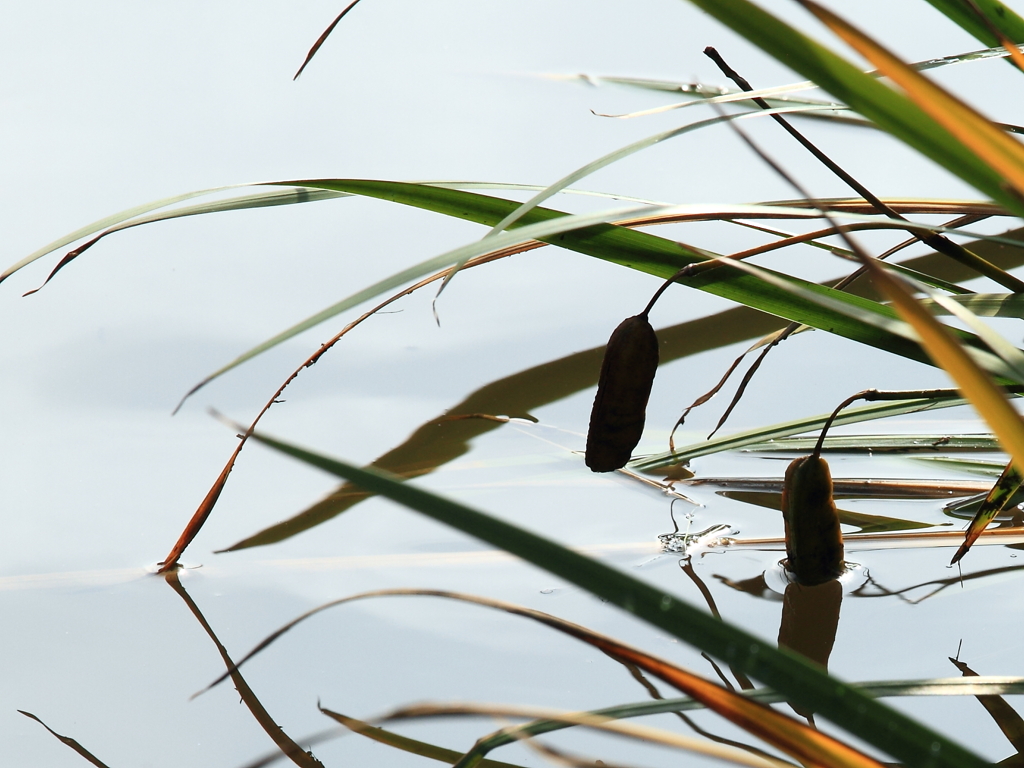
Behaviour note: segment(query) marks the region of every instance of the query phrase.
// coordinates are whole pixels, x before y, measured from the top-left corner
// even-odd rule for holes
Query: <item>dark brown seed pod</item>
[[[595,472],[609,472],[623,467],[628,461],[643,432],[647,405],[659,361],[658,341],[646,313],[627,318],[615,329],[608,342],[603,360],[598,387],[591,415],[586,448],[586,464]]]
[[[844,552],[838,515],[833,499],[833,486],[827,462],[818,455],[796,458],[789,466],[786,473],[782,499],[789,570],[800,585],[813,586],[837,578],[843,571]]]

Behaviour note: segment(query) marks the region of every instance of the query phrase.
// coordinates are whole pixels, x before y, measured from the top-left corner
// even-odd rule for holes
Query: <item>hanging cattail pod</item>
[[[595,472],[609,472],[623,467],[628,461],[643,432],[647,405],[659,361],[658,340],[645,311],[643,314],[627,318],[615,329],[608,342],[603,360],[598,387],[591,415],[586,448],[586,464]]]
[[[782,498],[788,563],[787,567],[800,585],[813,586],[836,578],[842,574],[844,553],[839,520],[832,493],[833,486],[827,462],[816,453],[793,460],[787,469]]]

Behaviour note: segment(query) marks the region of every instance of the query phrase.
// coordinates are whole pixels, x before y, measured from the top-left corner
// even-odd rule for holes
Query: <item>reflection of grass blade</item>
[[[1002,473],[978,509],[966,532],[964,541],[952,558],[951,564],[958,562],[967,552],[988,525],[1008,504],[1024,483],[1024,476],[1018,471],[1016,462],[1009,462]]]
[[[525,416],[535,409],[596,385],[604,347],[598,347],[528,369],[491,383],[469,395],[464,401],[446,410],[447,416],[479,412]],[[404,443],[375,460],[371,466],[406,477],[428,473],[466,453],[471,440],[500,426],[496,423],[479,420],[453,420],[440,416],[420,426]],[[745,307],[738,307],[714,315],[658,330],[663,364],[748,339],[781,328],[782,321]],[[294,536],[332,518],[372,495],[348,483],[325,499],[293,517],[261,531],[229,547],[228,551],[273,543]],[[689,458],[820,428],[828,415],[802,420],[683,447]],[[962,399],[943,404],[882,404],[847,410],[839,420],[843,424],[912,411],[964,404]],[[963,266],[934,254],[907,261],[916,268],[954,280],[964,279],[969,273]],[[1006,269],[1018,264],[1023,251],[978,241],[970,246]],[[669,453],[642,459],[637,465],[645,469],[674,464],[677,460]],[[865,283],[861,290],[872,296],[870,287]]]
[[[721,746],[709,741],[677,735],[671,732],[646,726],[623,723],[599,714],[583,712],[557,712],[545,708],[471,703],[427,703],[402,708],[386,716],[384,720],[393,720],[444,716],[481,715],[504,719],[543,718],[548,722],[556,722],[562,727],[582,726],[647,742],[689,751],[752,768],[792,768],[792,764],[774,757],[762,757],[734,747]],[[485,765],[489,761],[481,759],[475,747],[464,755],[457,755],[452,768],[474,768]],[[504,743],[530,738],[534,735],[516,725],[502,729],[513,737]],[[594,765],[592,760],[583,765]],[[597,765],[606,765],[603,761]]]
[[[960,746],[911,719],[872,700],[792,654],[781,651],[742,630],[714,618],[668,594],[588,558],[579,555],[551,541],[457,503],[438,497],[385,474],[365,470],[256,434],[255,439],[304,462],[351,481],[475,537],[498,546],[584,588],[648,622],[721,659],[786,695],[789,700],[815,711],[878,748],[911,765],[964,767],[983,764],[982,760]]]
[[[981,434],[952,434],[948,434],[834,435],[827,436],[822,447],[824,451],[885,453],[940,452],[945,453],[971,451],[997,452],[1001,448],[994,436]],[[817,441],[817,437],[777,438],[747,446],[747,450],[754,452],[806,452],[812,450]],[[1002,461],[992,476],[998,475],[1006,463]],[[928,458],[933,461],[961,461],[943,458]],[[973,459],[962,461],[977,462]]]
[[[374,460],[372,467],[405,477],[413,477],[432,472],[466,453],[472,440],[498,428],[500,423],[478,419],[452,419],[461,414],[489,413],[526,418],[534,410],[596,385],[605,347],[601,346],[573,354],[494,381],[471,393],[461,402],[446,409],[445,413],[419,426],[403,443]],[[783,321],[745,307],[740,307],[657,331],[663,363],[688,357],[777,329]],[[259,532],[229,547],[228,551],[274,543],[298,534],[338,515],[372,495],[347,482],[326,498],[293,517]]]
[[[969,680],[962,678],[947,678],[911,681],[892,681],[870,682],[853,684],[860,692],[872,697],[907,696],[990,695],[1024,693],[1024,678],[1016,677],[1000,678],[976,678]],[[522,735],[537,735],[565,728],[570,726],[560,721],[540,719],[512,728],[506,728],[479,740],[467,756],[478,759],[496,748],[513,742]],[[700,702],[684,697],[622,705],[596,710],[590,714],[615,718],[627,718],[672,712],[698,710],[704,708]],[[740,692],[741,695],[766,704],[785,702],[786,698],[773,691],[763,690]],[[466,765],[474,764],[467,760]]]
[[[828,421],[832,413],[827,413],[749,430],[680,447],[676,451],[657,454],[633,462],[629,468],[639,471],[649,471],[698,457],[735,449],[819,429]],[[889,416],[957,406],[967,403],[965,399],[952,397],[943,399],[931,398],[921,398],[905,401],[877,404],[847,409],[834,420],[834,426],[882,418]]]
[[[34,714],[22,710],[18,710],[19,713],[34,720],[39,723],[56,738],[98,768],[108,768],[108,766],[97,758],[74,739],[57,733],[53,730]]]
[[[409,738],[320,706],[320,711],[345,726],[353,732],[397,749],[413,754],[444,762],[450,765],[455,763],[462,756],[460,752]],[[483,760],[478,764],[483,768],[522,768],[514,764],[491,760]]]
[[[977,698],[1018,753],[1024,754],[1024,719],[999,695],[978,695]],[[965,663],[950,657],[951,662],[961,671],[965,678],[976,677],[977,673]]]
[[[181,584],[176,570],[164,574],[165,580],[185,602],[189,609],[213,641],[227,668],[230,676],[240,697],[259,724],[286,757],[301,768],[323,768],[322,763],[304,750],[288,736],[274,720],[266,710],[243,678],[202,613]]]
[[[389,596],[427,596],[451,599],[492,608],[533,620],[587,643],[619,662],[637,667],[661,679],[700,701],[708,708],[776,747],[812,765],[831,766],[862,766],[866,768],[880,768],[878,763],[847,746],[761,704],[693,674],[671,663],[584,627],[536,610],[505,602],[477,596],[437,590],[392,589],[363,593],[326,603],[303,614],[277,630],[262,641],[238,663],[243,664],[286,632],[307,619],[327,609],[362,599]],[[211,687],[227,677],[223,674]],[[757,760],[757,766],[763,766],[763,760]],[[393,714],[391,718],[409,715]]]

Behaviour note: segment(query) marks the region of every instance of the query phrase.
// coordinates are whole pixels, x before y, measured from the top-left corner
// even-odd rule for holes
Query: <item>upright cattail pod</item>
[[[838,515],[833,499],[833,486],[827,462],[816,454],[795,459],[787,469],[782,498],[788,563],[787,567],[800,585],[813,586],[836,578],[842,574],[844,551]]]
[[[615,329],[608,342],[603,360],[598,387],[590,419],[585,458],[587,466],[594,472],[609,472],[623,467],[628,461],[643,432],[646,415],[646,409],[659,361],[658,340],[645,311],[643,314],[627,318]]]

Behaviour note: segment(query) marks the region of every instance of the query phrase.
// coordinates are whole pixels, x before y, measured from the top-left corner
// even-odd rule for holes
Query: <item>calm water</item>
[[[182,595],[148,572],[169,548],[235,446],[232,432],[206,415],[207,406],[249,420],[287,374],[350,317],[337,319],[212,384],[170,419],[180,394],[236,354],[380,276],[483,235],[481,228],[375,202],[350,200],[173,222],[121,233],[89,252],[34,297],[18,298],[44,280],[54,256],[0,286],[3,324],[0,592],[7,630],[0,634],[0,740],[11,765],[78,766],[84,760],[15,710],[28,710],[112,766],[240,766],[274,747],[230,684],[188,701],[225,668],[217,648]],[[535,75],[573,72],[718,80],[698,52],[712,42],[765,84],[796,79],[680,3],[651,3],[629,20],[614,3],[533,4],[522,17],[501,3],[383,4],[369,0],[347,19],[361,26],[333,40],[298,83],[288,80],[306,49],[340,8],[322,1],[298,10],[183,4],[160,11],[54,3],[19,9],[3,30],[4,225],[8,264],[67,231],[127,206],[186,190],[253,179],[348,176],[550,182],[593,157],[684,120],[600,121],[588,111],[626,111],[660,104],[656,95],[543,80]],[[594,554],[701,606],[708,591],[723,617],[773,641],[779,633],[781,597],[757,582],[782,556],[764,549],[714,549],[686,558],[658,549],[658,536],[674,529],[728,524],[739,539],[779,537],[783,527],[772,493],[745,497],[720,484],[676,488],[703,506],[691,506],[631,477],[590,474],[580,457],[603,341],[620,320],[642,309],[658,281],[573,254],[545,249],[459,275],[439,302],[440,328],[431,316],[431,288],[363,325],[297,381],[263,424],[268,432],[357,463],[383,457],[437,467],[414,482]],[[277,544],[214,554],[318,503],[337,486],[330,478],[255,446],[248,446],[208,524],[185,555],[181,584],[227,652],[236,659],[277,626],[321,602],[370,589],[413,587],[473,592],[537,608],[632,642],[712,677],[715,672],[701,656],[553,577],[380,499],[363,500],[322,525]],[[362,718],[421,700],[471,700],[583,709],[646,699],[649,694],[622,666],[578,643],[504,614],[428,598],[388,598],[335,608],[289,634],[242,671],[251,689],[277,723],[297,741],[331,726],[316,704]],[[953,549],[909,547],[850,551],[873,581],[844,599],[830,669],[845,680],[956,677],[955,655],[981,675],[1020,674],[1018,549],[980,546],[965,559],[962,586],[947,564]],[[776,349],[727,428],[736,430],[827,410],[857,389],[940,386],[940,373],[818,334],[805,334]],[[661,300],[652,318],[673,358],[659,370],[641,452],[660,451],[681,408],[714,383],[734,356],[773,325],[751,316],[726,324],[727,302],[679,289]],[[743,202],[792,196],[740,154],[730,136],[710,135],[652,151],[594,176],[585,187],[662,200]],[[885,194],[973,195],[886,141],[825,126],[817,131],[849,163],[902,170],[864,177]],[[893,702],[995,761],[1014,752],[975,698],[946,696]],[[977,476],[901,456],[831,455],[833,476],[979,480]],[[844,511],[921,523],[920,531],[958,529],[939,499],[842,499]],[[698,478],[780,478],[791,455],[736,453],[693,461]],[[324,764],[414,765],[422,760],[349,735],[314,747]],[[678,758],[654,748],[569,733],[556,743],[604,759],[665,766]],[[461,751],[498,725],[482,720],[403,724],[400,732]],[[887,422],[884,430],[941,434],[983,431],[971,412],[962,408]],[[663,229],[663,233],[726,251],[757,240],[726,228]],[[957,33],[907,41],[904,55],[919,59],[977,47]],[[683,442],[707,434],[725,405],[717,401],[691,416]],[[793,267],[816,280],[841,274],[844,265],[811,254]],[[533,416],[503,424],[476,420],[433,425],[446,411]],[[989,100],[1005,63],[975,67],[976,99]],[[533,752],[512,746],[493,757],[525,765],[542,764]],[[696,723],[730,739],[744,735],[699,713]],[[814,168],[806,171],[818,194],[842,194]],[[1000,104],[1001,119],[1022,122],[1015,104]],[[650,722],[690,732],[670,716]],[[582,211],[595,202],[559,202]]]

